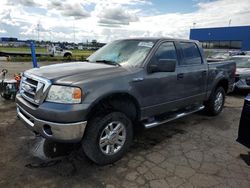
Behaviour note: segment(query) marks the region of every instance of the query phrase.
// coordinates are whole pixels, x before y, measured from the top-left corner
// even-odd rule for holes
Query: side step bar
[[[144,123],[144,127],[146,128],[150,128],[166,123],[180,118],[196,112],[203,110],[205,107],[203,106],[199,106],[201,107],[195,108],[193,109],[185,112],[179,113],[174,114],[170,116],[165,119],[161,120],[163,121],[157,120],[153,122],[148,123]]]

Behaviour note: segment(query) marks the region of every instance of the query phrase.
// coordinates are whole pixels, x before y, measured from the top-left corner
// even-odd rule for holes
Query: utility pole
[[[75,43],[75,23],[73,21],[73,27],[74,39],[74,45]]]
[[[52,30],[49,30],[50,40],[51,43],[52,41]]]
[[[195,29],[196,24],[197,23],[193,22],[193,29]]]
[[[35,41],[36,36],[34,27],[32,30],[32,39]]]
[[[40,34],[40,20],[37,25],[37,36],[39,42]]]
[[[230,18],[228,25],[229,28],[231,26],[231,22],[232,20]]]

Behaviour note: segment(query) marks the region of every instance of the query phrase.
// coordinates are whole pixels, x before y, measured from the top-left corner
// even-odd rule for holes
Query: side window
[[[155,54],[155,58],[158,60],[161,59],[176,60],[177,60],[176,50],[173,42],[164,42],[166,43],[162,43],[160,47],[157,50]]]
[[[180,42],[181,52],[182,50],[182,55],[183,59],[180,64],[183,65],[190,65],[197,64],[195,65],[202,64],[202,59],[198,48],[196,44],[195,43],[185,42]]]

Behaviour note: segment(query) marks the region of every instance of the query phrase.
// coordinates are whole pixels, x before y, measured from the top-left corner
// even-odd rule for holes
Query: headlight
[[[72,87],[62,86],[52,85],[49,91],[48,95],[46,99],[46,101],[58,103],[62,103],[71,104],[81,103],[81,99],[82,95],[81,89],[76,87]]]

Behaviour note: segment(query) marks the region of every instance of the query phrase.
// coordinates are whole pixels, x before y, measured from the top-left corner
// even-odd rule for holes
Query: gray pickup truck
[[[236,66],[234,62],[230,61],[218,62],[210,64],[204,58],[202,49],[197,41],[162,38],[139,38],[133,39],[118,40],[108,44],[94,53],[84,62],[79,62],[59,64],[32,69],[24,72],[20,86],[20,92],[16,95],[17,112],[18,116],[33,133],[39,134],[46,138],[61,142],[81,142],[84,151],[89,158],[96,163],[102,165],[115,162],[120,159],[132,143],[134,128],[142,125],[147,129],[204,109],[211,115],[217,115],[222,111],[225,99],[225,94],[233,89]]]

